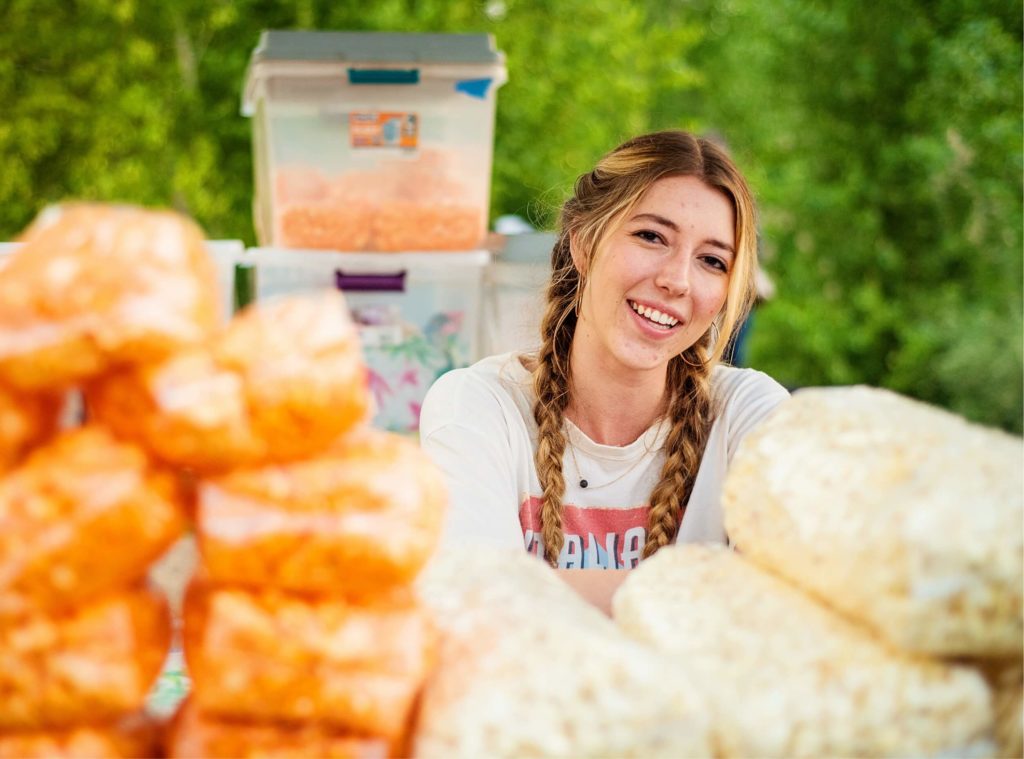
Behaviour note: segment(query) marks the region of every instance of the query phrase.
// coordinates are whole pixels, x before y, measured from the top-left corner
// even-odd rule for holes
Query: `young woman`
[[[730,158],[712,143],[681,131],[666,131],[636,137],[615,149],[576,181],[575,192],[562,209],[538,351],[535,355],[502,354],[445,375],[431,388],[421,412],[421,445],[446,474],[452,498],[446,540],[521,547],[542,557],[586,597],[605,610],[625,571],[579,571],[588,569],[627,570],[673,541],[727,542],[719,501],[724,474],[740,440],[788,395],[780,385],[762,373],[720,365],[722,352],[753,300],[756,263],[755,211],[751,191]]]

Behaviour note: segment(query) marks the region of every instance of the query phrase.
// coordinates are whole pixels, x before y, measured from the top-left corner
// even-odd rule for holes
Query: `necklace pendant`
[[[579,486],[584,489],[588,487],[589,482],[585,479],[581,479],[579,483]]]

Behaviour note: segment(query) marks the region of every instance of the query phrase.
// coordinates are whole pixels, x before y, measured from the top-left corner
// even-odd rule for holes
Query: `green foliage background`
[[[1022,7],[1004,0],[916,0],[807,2],[803,0],[488,0],[270,1],[0,0],[0,239],[12,239],[44,204],[72,197],[176,207],[196,217],[211,237],[253,240],[250,124],[238,110],[247,59],[263,28],[491,32],[507,56],[509,82],[499,93],[491,215],[520,213],[545,226],[575,177],[605,151],[633,133],[669,126],[714,132],[726,139],[760,197],[764,260],[779,292],[757,312],[750,362],[791,386],[862,382],[891,388],[1019,433],[1022,427],[1022,280]]]

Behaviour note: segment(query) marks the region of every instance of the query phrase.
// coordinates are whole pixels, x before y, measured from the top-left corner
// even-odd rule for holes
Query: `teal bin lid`
[[[413,84],[419,82],[419,67],[463,67],[492,68],[494,73],[479,79],[467,78],[462,87],[467,93],[481,96],[472,86],[477,81],[500,86],[506,80],[505,55],[496,49],[493,35],[481,33],[420,33],[264,30],[250,57],[244,85],[242,111],[244,115],[252,115],[254,104],[261,89],[260,80],[272,71],[281,72],[280,65],[327,64],[358,66],[370,69],[381,68],[366,72],[365,83],[397,83]],[[385,67],[407,70],[384,71]]]

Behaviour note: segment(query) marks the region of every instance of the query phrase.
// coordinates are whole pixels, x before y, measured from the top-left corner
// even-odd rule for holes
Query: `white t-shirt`
[[[538,431],[533,415],[532,377],[514,353],[486,358],[470,367],[449,372],[437,380],[424,399],[420,421],[420,439],[424,450],[445,474],[450,492],[450,508],[444,536],[444,543],[483,542],[499,546],[524,546],[531,553],[543,555],[540,531],[541,490],[534,460]],[[566,419],[569,441],[575,452],[575,461],[568,443],[563,460],[566,486],[562,519],[565,538],[558,565],[564,568],[633,568],[638,564],[645,541],[650,492],[658,481],[664,460],[662,445],[669,430],[668,422],[653,425],[631,444],[621,447],[597,444]],[[712,389],[719,411],[712,428],[676,541],[727,543],[719,501],[726,469],[742,438],[789,395],[785,389],[767,375],[753,370],[719,366],[712,373]],[[588,488],[580,488],[580,479],[587,479]]]

